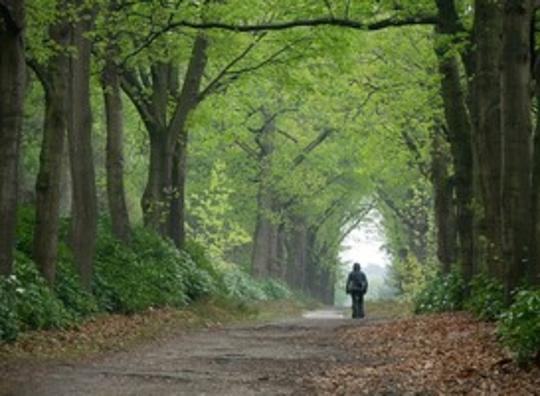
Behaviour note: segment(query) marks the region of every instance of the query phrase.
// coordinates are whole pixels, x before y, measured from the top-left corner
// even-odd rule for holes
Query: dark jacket
[[[349,293],[359,292],[363,294],[367,293],[368,287],[368,283],[366,275],[360,270],[358,271],[354,271],[350,272],[348,276],[346,288],[346,292]]]

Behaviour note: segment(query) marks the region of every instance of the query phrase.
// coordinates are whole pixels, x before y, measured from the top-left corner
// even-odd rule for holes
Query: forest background
[[[289,297],[290,289],[331,304],[334,300],[341,241],[374,213],[378,218],[390,260],[390,280],[398,295],[414,300],[418,311],[469,308],[488,318],[501,320],[501,332],[522,357],[536,355],[540,337],[539,306],[540,261],[536,247],[540,232],[540,159],[537,126],[537,3],[530,0],[340,1],[252,1],[2,0],[0,4],[0,257],[1,287],[0,338],[13,339],[21,329],[63,326],[99,311],[130,312],[162,305],[181,306],[199,298],[219,295],[244,300]]]

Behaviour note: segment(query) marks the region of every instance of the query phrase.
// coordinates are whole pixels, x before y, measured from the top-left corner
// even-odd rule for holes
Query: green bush
[[[103,227],[99,234],[95,263],[94,292],[101,308],[111,312],[131,313],[152,307],[169,305],[174,306],[181,306],[187,304],[186,287],[185,281],[181,275],[176,261],[181,259],[177,255],[171,252],[172,248],[149,232],[138,230],[134,232],[131,246],[126,245],[115,239],[110,233],[107,228]]]
[[[72,323],[73,318],[65,308],[62,302],[48,285],[37,269],[34,263],[24,254],[17,252],[13,272],[16,278],[16,292],[17,290],[16,308],[17,314],[21,322],[21,328],[26,329],[35,329],[58,328],[67,326]]]
[[[17,315],[16,307],[18,283],[15,276],[12,275],[8,277],[0,276],[0,301],[2,302],[0,305],[0,340],[12,341],[18,336],[20,329],[19,319]]]
[[[463,305],[463,298],[464,282],[459,272],[454,271],[446,275],[439,274],[427,281],[425,286],[415,297],[413,301],[415,313],[440,312],[447,311],[453,311],[461,309]]]
[[[65,307],[75,320],[80,320],[95,313],[99,310],[96,299],[92,294],[84,290],[80,283],[79,277],[74,267],[73,260],[65,245],[61,245],[60,254],[58,259],[54,291]]]
[[[107,219],[101,219],[98,226],[92,293],[85,291],[81,285],[71,252],[66,243],[70,219],[61,219],[60,238],[55,284],[51,288],[42,277],[31,259],[35,216],[33,208],[23,208],[18,212],[17,246],[13,275],[0,278],[0,340],[14,340],[20,331],[69,326],[97,312],[109,312],[132,313],[153,307],[170,306],[179,307],[199,299],[214,296],[230,298],[241,303],[256,300],[278,299],[291,297],[291,292],[281,283],[274,280],[259,282],[250,277],[247,273],[237,268],[222,272],[208,259],[204,247],[194,242],[189,242],[185,251],[179,251],[171,242],[144,228],[134,228],[130,244],[126,244],[113,237]]]
[[[217,280],[206,270],[199,267],[186,252],[181,252],[170,242],[150,231],[136,228],[133,232],[131,245],[125,245],[114,238],[105,226],[99,233],[95,266],[95,283],[94,292],[102,309],[113,312],[131,313],[152,307],[165,306],[184,306],[190,301],[196,300],[217,293]]]
[[[0,309],[0,339],[7,340],[15,339],[19,331],[35,329],[41,329],[67,327],[73,323],[74,318],[40,275],[35,265],[27,256],[20,252],[16,252],[14,262],[13,273],[10,277],[0,279],[0,299],[2,303]]]
[[[17,214],[17,224],[16,233],[17,237],[16,242],[16,250],[25,254],[29,257],[31,257],[33,249],[33,235],[35,224],[35,209],[30,206],[23,206],[18,209]]]
[[[262,282],[262,288],[265,294],[269,299],[274,300],[286,299],[292,297],[292,293],[289,289],[285,284],[278,280],[273,279],[269,279]]]
[[[225,296],[229,298],[243,302],[268,300],[268,297],[263,289],[262,285],[245,272],[237,268],[234,268],[224,273],[222,278],[223,282]]]
[[[476,315],[483,320],[496,320],[502,312],[504,308],[504,292],[503,285],[496,280],[484,274],[479,274],[474,277],[470,284],[470,296],[465,302],[464,307]]]
[[[498,331],[503,343],[511,349],[516,355],[520,362],[524,362],[533,359],[540,360],[540,289],[534,290],[522,290],[517,292],[514,297],[514,302],[507,311],[502,314],[498,326]]]

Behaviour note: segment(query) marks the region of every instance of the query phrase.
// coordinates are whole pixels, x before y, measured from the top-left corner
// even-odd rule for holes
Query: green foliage
[[[93,314],[98,312],[99,308],[96,300],[94,296],[83,289],[80,283],[79,277],[75,269],[71,255],[64,243],[60,245],[60,251],[59,260],[58,262],[54,290],[58,298],[61,300],[65,307],[75,320],[80,320]]]
[[[177,270],[178,266],[169,253],[168,245],[161,249],[162,245],[152,234],[142,235],[136,230],[132,246],[124,245],[102,227],[98,240],[95,267],[95,281],[94,292],[102,309],[112,312],[118,312],[131,313],[154,306],[170,305],[179,306],[187,304],[186,285]]]
[[[446,275],[438,274],[427,281],[425,287],[418,293],[414,299],[414,313],[421,313],[438,312],[449,311],[453,311],[461,309],[463,305],[463,296],[464,282],[461,275],[458,271],[454,271]]]
[[[468,310],[474,312],[481,320],[496,320],[503,310],[504,308],[504,294],[503,285],[496,280],[484,274],[479,274],[474,277],[470,284],[470,296],[465,302],[464,307]]]
[[[17,291],[17,278],[12,275],[8,277],[0,277],[0,301],[2,302],[0,305],[0,340],[5,340],[10,341],[16,338],[20,330],[20,324],[16,309],[17,293],[20,291]]]
[[[21,252],[16,252],[13,274],[7,278],[0,279],[0,298],[2,302],[0,310],[0,339],[9,340],[16,338],[18,332],[31,329],[42,329],[66,327],[73,323],[74,318],[53,291],[46,283],[39,273],[33,262]]]
[[[33,247],[33,235],[35,224],[35,211],[33,207],[27,206],[23,206],[18,209],[17,214],[17,227],[16,232],[17,238],[16,245],[16,249],[30,257],[32,253]]]
[[[405,259],[401,260],[399,259],[394,261],[390,270],[390,278],[389,280],[391,287],[395,288],[403,297],[409,301],[413,299],[420,293],[428,287],[428,283],[434,279],[435,275],[432,268],[419,262],[414,256],[408,255]]]
[[[504,344],[508,346],[516,355],[519,361],[524,362],[531,359],[540,359],[540,289],[534,290],[522,290],[517,292],[514,297],[514,302],[507,311],[502,314],[498,327],[498,331]]]
[[[244,302],[256,300],[267,300],[268,297],[263,289],[261,284],[256,281],[245,272],[237,268],[234,268],[229,271],[224,272],[223,277],[224,292],[226,297],[236,300]]]
[[[287,299],[292,297],[292,293],[286,285],[282,282],[278,280],[273,279],[269,279],[262,282],[262,288],[264,292],[269,299],[274,300]]]

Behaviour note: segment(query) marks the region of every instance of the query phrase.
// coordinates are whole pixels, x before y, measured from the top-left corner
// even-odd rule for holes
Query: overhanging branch
[[[254,24],[247,24],[243,25],[216,21],[212,22],[197,22],[185,20],[176,21],[163,28],[164,32],[178,28],[185,27],[196,29],[218,29],[239,32],[270,31],[284,30],[293,28],[325,26],[332,26],[360,30],[379,30],[391,27],[397,27],[411,25],[433,25],[437,23],[437,16],[433,15],[418,15],[400,18],[398,17],[392,17],[373,22],[367,23],[349,19],[330,17],[323,17],[311,19],[301,19],[289,21]]]

